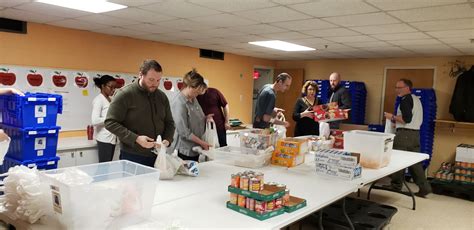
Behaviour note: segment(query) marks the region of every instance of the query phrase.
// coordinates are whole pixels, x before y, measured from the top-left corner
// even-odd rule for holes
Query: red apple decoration
[[[177,86],[180,91],[183,87],[184,89],[184,82],[183,84],[182,80],[178,80],[177,85]]]
[[[164,81],[164,88],[167,90],[171,90],[173,85],[171,80],[170,80],[167,78],[165,78]]]
[[[83,73],[77,73],[77,77],[76,75],[75,80],[76,85],[80,88],[84,88],[87,87],[88,83],[88,80],[86,76],[85,77]]]
[[[65,86],[67,82],[67,78],[58,71],[54,71],[55,75],[52,76],[52,80],[54,85],[57,87],[63,87]]]
[[[120,88],[124,86],[125,84],[125,80],[118,75],[115,76],[116,80],[116,88]]]
[[[0,68],[0,71],[2,71],[4,72],[0,72],[0,83],[4,85],[9,85],[9,86],[13,85],[16,81],[16,75],[14,73],[8,72],[10,70],[5,68]]]
[[[31,70],[28,72],[30,72],[27,76],[27,80],[30,85],[36,87],[41,86],[42,82],[43,82],[43,78],[41,74],[36,73],[36,70]]]

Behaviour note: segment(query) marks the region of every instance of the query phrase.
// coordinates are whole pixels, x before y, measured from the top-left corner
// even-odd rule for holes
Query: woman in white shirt
[[[92,125],[95,126],[96,134],[96,140],[98,144],[99,162],[104,162],[111,161],[113,157],[117,140],[116,136],[109,132],[105,127],[104,123],[111,100],[111,97],[114,93],[116,86],[116,79],[109,75],[102,75],[101,77],[97,77],[93,79],[96,86],[100,89],[101,93],[95,97],[92,103],[93,106],[91,120],[92,118]]]

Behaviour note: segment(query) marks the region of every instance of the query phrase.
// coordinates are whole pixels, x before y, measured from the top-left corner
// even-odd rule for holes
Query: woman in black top
[[[318,104],[318,99],[317,101],[316,95],[318,88],[317,84],[313,81],[310,80],[305,83],[302,88],[302,97],[298,99],[295,105],[293,113],[293,119],[296,123],[294,136],[319,135],[319,122],[314,121],[314,117],[313,106]]]

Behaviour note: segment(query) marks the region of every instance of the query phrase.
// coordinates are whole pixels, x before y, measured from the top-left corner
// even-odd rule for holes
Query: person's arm
[[[17,89],[13,88],[0,88],[0,95],[9,94],[16,94],[22,96],[24,96],[24,93]]]
[[[225,125],[226,130],[230,128],[229,117],[230,117],[229,114],[230,114],[229,111],[229,106],[227,103],[224,107],[223,112],[224,113]]]
[[[105,117],[101,117],[101,112],[103,104],[99,97],[97,97],[93,100],[92,104],[91,123],[95,126],[99,125],[103,125],[105,121]]]
[[[164,101],[163,105],[165,108],[164,128],[163,135],[163,141],[167,141],[169,142],[165,144],[168,145],[173,142],[173,137],[175,130],[175,125],[170,107],[170,104],[168,99],[164,94],[163,97],[163,101]]]
[[[401,100],[400,104],[401,116],[395,116],[399,118],[394,118],[399,122],[403,124],[410,123],[412,120],[413,115],[412,110],[414,105],[413,103],[413,99],[411,95],[407,95]]]
[[[263,99],[264,113],[262,119],[263,121],[268,122],[276,115],[275,110],[274,112],[275,104],[275,97],[270,94],[270,93],[267,92],[262,95],[264,100]],[[273,114],[275,113],[275,115]]]
[[[351,104],[352,104],[350,92],[348,90],[344,90],[341,96],[341,103],[342,105],[338,107],[341,109],[349,109],[351,108]]]
[[[301,113],[302,107],[301,102],[301,98],[298,98],[295,104],[292,117],[295,122],[298,122],[301,118]]]
[[[127,112],[127,108],[129,107],[126,96],[123,92],[118,92],[112,101],[109,107],[107,115],[105,121],[105,128],[109,131],[115,135],[123,142],[130,146],[134,146],[137,140],[138,136],[137,134],[131,131],[123,125]]]

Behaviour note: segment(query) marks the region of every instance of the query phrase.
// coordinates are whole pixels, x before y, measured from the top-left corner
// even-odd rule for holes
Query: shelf
[[[467,128],[469,129],[474,128],[474,122],[460,122],[451,120],[447,120],[437,119],[435,121],[437,125],[441,125],[441,124],[445,125],[449,128],[450,128],[453,133],[455,129],[456,128]]]

